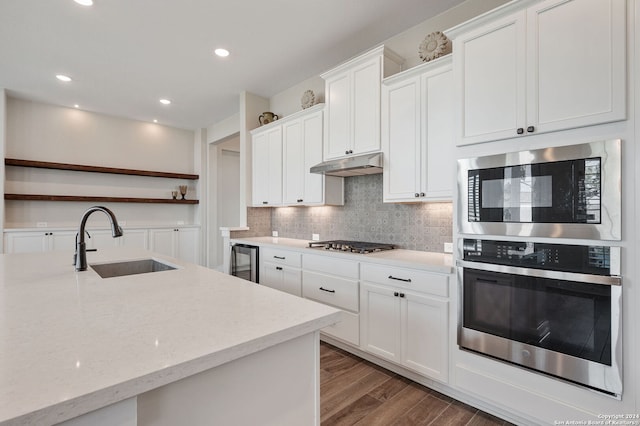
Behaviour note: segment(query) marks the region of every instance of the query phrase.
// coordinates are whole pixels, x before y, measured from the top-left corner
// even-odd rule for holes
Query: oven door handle
[[[622,282],[622,278],[618,276],[606,276],[547,270],[536,269],[484,263],[467,261],[461,260],[457,260],[455,264],[459,267],[494,272],[537,277],[579,282],[606,285],[621,286]]]

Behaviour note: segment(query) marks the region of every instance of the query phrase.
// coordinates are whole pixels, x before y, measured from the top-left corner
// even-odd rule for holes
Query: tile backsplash
[[[367,241],[394,244],[399,248],[422,251],[443,252],[443,243],[452,241],[452,203],[426,203],[404,204],[382,202],[382,174],[351,177],[345,179],[345,206],[297,207],[274,208],[270,209],[250,208],[248,212],[248,221],[252,232],[254,228],[263,232],[259,235],[270,235],[272,230],[278,231],[280,237],[310,240],[313,233],[319,234],[321,240],[341,239]],[[267,225],[266,213],[270,212],[271,228],[265,232],[263,228]],[[260,209],[266,212],[252,212]]]

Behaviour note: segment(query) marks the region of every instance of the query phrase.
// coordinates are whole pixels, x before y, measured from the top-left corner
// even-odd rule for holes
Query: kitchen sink
[[[165,271],[177,269],[175,267],[153,259],[141,259],[143,260],[127,261],[110,263],[96,264],[89,265],[95,271],[103,278],[117,277],[131,275]]]

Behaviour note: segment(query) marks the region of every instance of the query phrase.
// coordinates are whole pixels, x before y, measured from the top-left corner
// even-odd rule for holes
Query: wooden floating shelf
[[[5,158],[5,165],[12,166],[50,169],[63,170],[90,172],[116,174],[140,176],[170,178],[178,179],[199,180],[199,175],[195,174],[191,174],[167,172],[129,169],[107,167],[60,163]]]
[[[176,204],[199,204],[199,200],[187,199],[184,200],[180,199],[144,198],[128,197],[113,197],[91,196],[75,196],[53,195],[25,194],[5,194],[5,200],[39,201],[62,201],[85,202],[102,202],[123,203],[127,203]]]

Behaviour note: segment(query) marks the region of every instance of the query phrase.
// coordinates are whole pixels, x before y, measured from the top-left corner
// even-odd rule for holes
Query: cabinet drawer
[[[303,296],[323,303],[355,312],[359,311],[359,297],[358,282],[356,281],[331,276],[309,271],[303,271]]]
[[[359,315],[350,312],[342,311],[341,314],[341,318],[340,322],[324,328],[321,332],[328,335],[345,341],[357,346],[359,346]]]
[[[359,274],[358,262],[336,258],[332,256],[310,255],[305,254],[303,257],[303,269],[315,271],[327,274],[337,275],[338,277],[357,279]]]
[[[361,280],[369,282],[395,286],[399,286],[425,293],[433,294],[437,296],[448,297],[448,275],[432,273],[414,269],[402,268],[362,263],[361,266]]]
[[[300,268],[301,264],[301,253],[291,251],[275,249],[271,248],[264,248],[259,251],[259,255],[262,261],[277,264]]]

